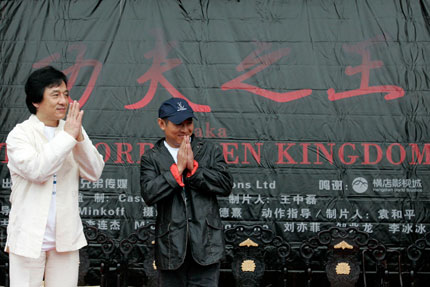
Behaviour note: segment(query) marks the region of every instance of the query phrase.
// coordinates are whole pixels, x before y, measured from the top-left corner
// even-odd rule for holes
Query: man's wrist
[[[179,175],[182,175],[185,168],[178,166],[177,167],[177,168]]]
[[[182,180],[182,173],[179,173],[179,169],[177,165],[175,163],[171,165],[170,170],[177,183],[182,187],[184,187],[185,186]]]
[[[187,175],[187,177],[192,177],[190,176],[194,175],[198,168],[198,163],[195,159],[193,162],[193,168],[188,170]]]

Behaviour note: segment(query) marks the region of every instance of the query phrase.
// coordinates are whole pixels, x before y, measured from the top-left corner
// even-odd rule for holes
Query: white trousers
[[[57,252],[56,250],[42,251],[40,257],[36,259],[20,256],[9,252],[10,276],[10,287],[40,287],[44,278],[45,283],[44,287],[76,287],[78,282],[79,262],[79,250],[68,252]]]

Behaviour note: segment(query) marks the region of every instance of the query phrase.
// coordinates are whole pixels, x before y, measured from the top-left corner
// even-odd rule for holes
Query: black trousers
[[[189,250],[188,250],[184,263],[176,270],[159,270],[159,286],[164,287],[218,287],[220,267],[220,263],[217,263],[206,266],[202,266],[195,262],[191,255]]]

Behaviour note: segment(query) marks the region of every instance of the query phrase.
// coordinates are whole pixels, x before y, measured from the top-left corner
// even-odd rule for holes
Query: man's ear
[[[32,104],[37,110],[39,107],[39,103],[32,103]]]
[[[160,128],[160,129],[164,131],[166,127],[166,123],[163,119],[159,118],[158,119],[157,121]]]

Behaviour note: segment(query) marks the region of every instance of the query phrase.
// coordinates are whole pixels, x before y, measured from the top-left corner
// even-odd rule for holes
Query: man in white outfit
[[[76,101],[69,103],[69,92],[67,88],[67,77],[61,72],[50,66],[34,71],[28,78],[25,87],[27,107],[32,115],[25,121],[15,126],[7,138],[8,165],[12,181],[11,203],[6,250],[9,254],[11,287],[40,286],[44,279],[46,287],[61,287],[77,286],[79,263],[79,249],[87,244],[84,234],[79,212],[78,196],[80,176],[91,181],[96,181],[101,175],[104,165],[104,160],[92,143],[82,126],[83,112]],[[68,108],[67,119],[63,120]]]

